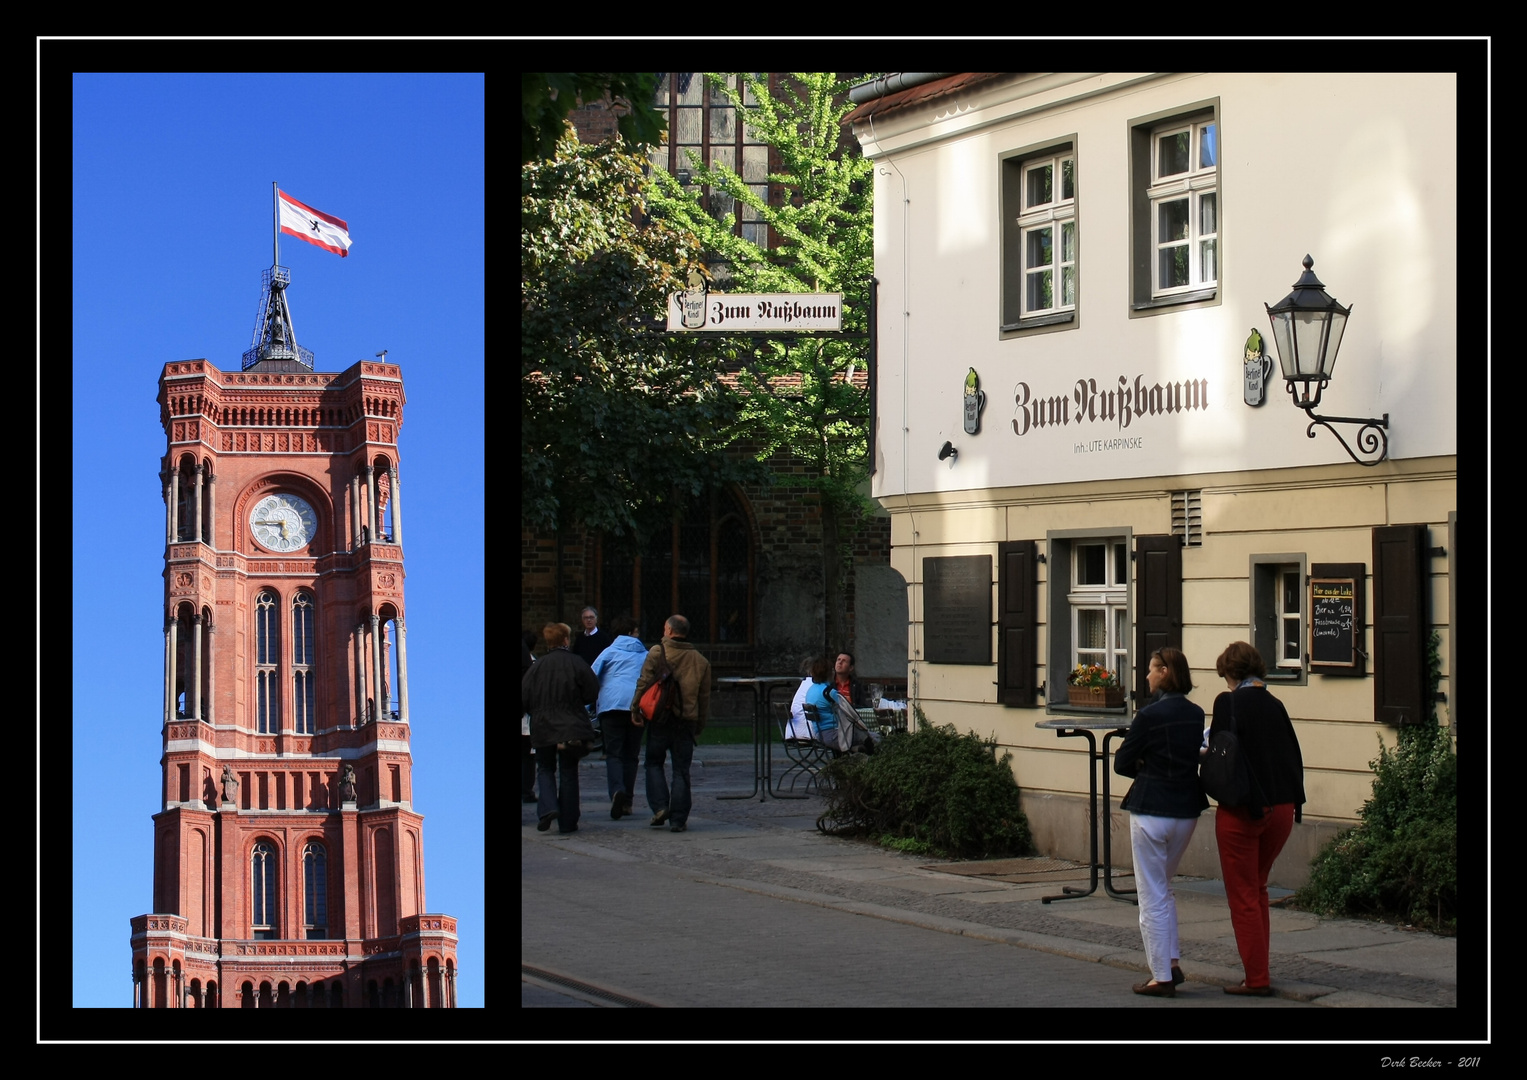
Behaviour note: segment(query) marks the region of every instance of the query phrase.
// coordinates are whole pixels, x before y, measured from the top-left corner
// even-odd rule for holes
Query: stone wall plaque
[[[923,569],[924,652],[927,661],[934,663],[985,665],[992,664],[992,559],[990,555],[924,558]]]

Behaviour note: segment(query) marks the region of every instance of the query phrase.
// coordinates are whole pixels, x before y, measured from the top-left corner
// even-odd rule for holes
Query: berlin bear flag
[[[279,223],[281,232],[299,238],[346,258],[351,241],[346,221],[310,207],[278,189],[279,200]]]

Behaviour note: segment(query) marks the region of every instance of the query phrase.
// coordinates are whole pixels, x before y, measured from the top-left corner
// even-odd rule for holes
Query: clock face
[[[258,501],[250,513],[250,526],[255,539],[264,547],[277,552],[291,552],[308,544],[316,531],[316,515],[310,504],[301,498],[291,494],[271,494]]]

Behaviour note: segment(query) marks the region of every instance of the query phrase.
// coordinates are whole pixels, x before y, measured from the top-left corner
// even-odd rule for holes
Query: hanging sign
[[[730,294],[712,293],[700,287],[669,294],[667,328],[671,331],[838,331],[842,329],[842,294]]]

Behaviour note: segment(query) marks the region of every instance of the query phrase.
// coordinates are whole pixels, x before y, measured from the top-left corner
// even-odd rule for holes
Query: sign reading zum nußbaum
[[[667,329],[673,331],[838,331],[842,329],[842,294],[725,294],[708,292],[704,287],[692,288],[669,294]]]

